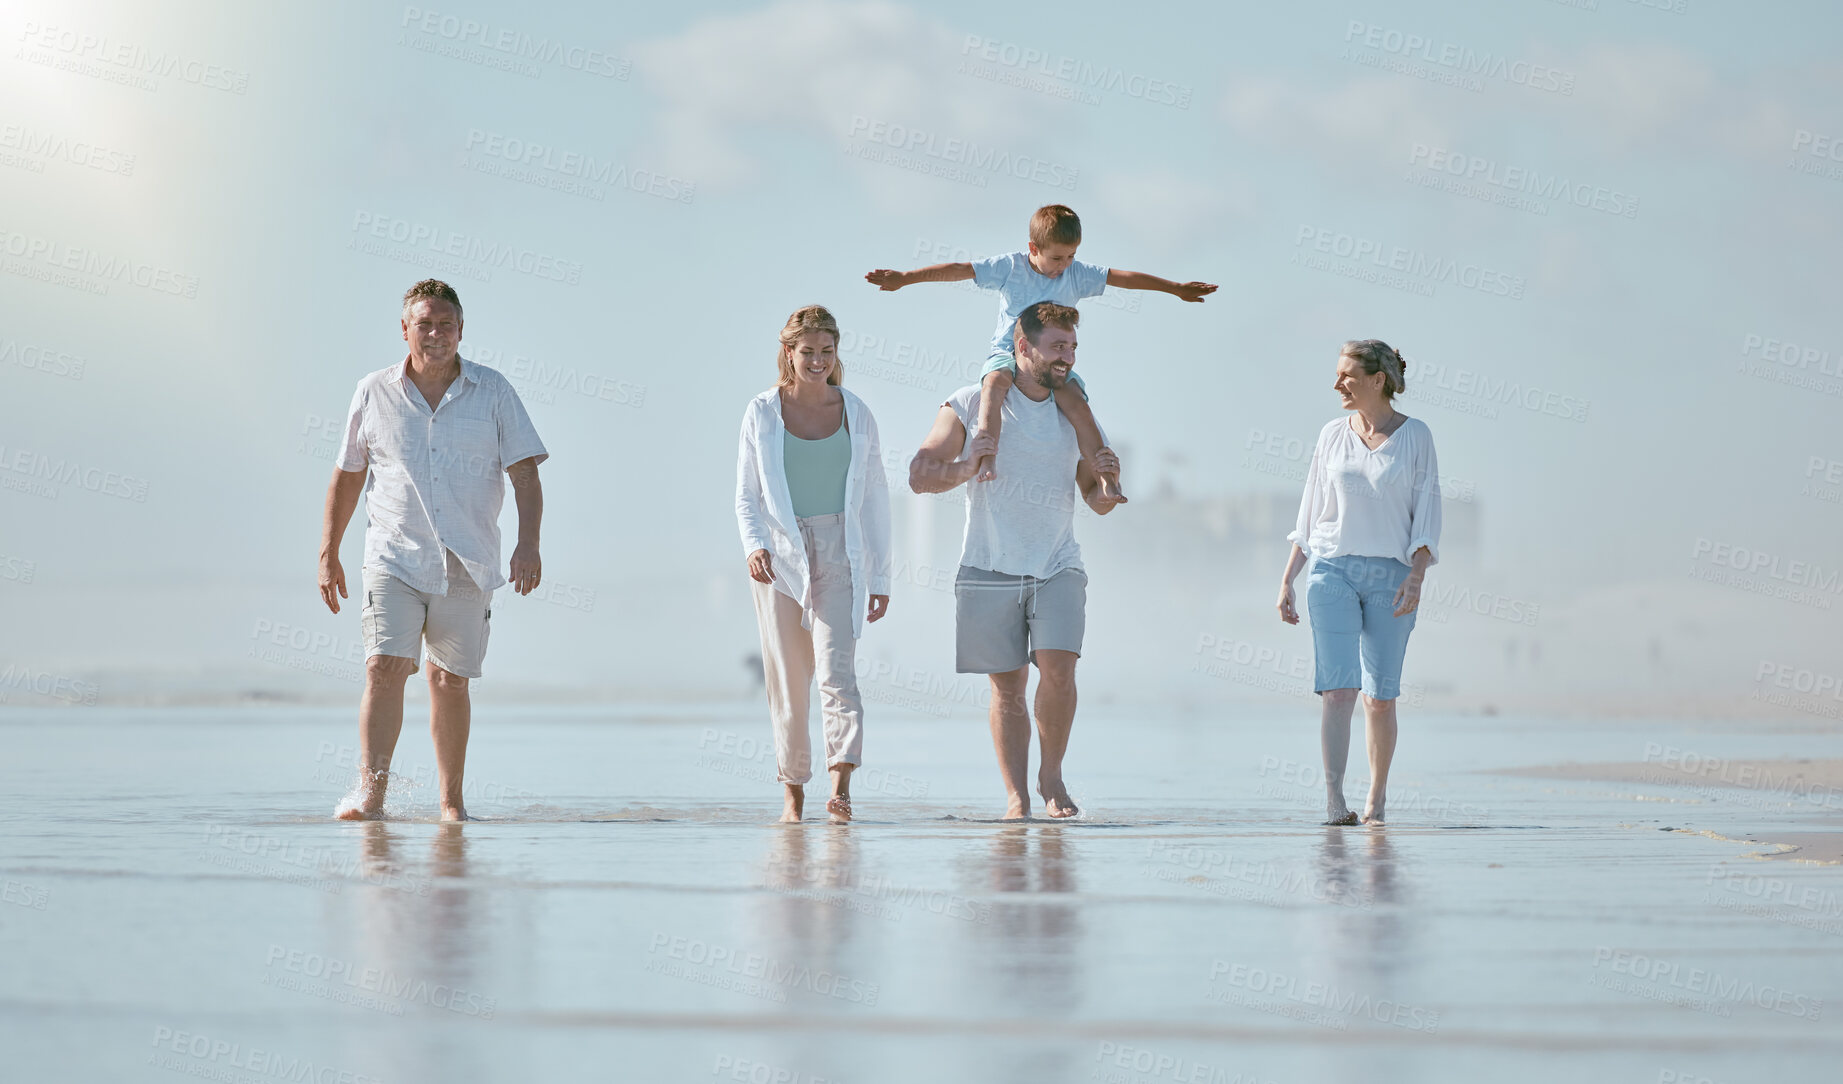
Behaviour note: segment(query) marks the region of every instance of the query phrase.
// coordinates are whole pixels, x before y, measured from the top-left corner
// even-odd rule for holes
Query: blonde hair
[[[1395,395],[1405,391],[1405,360],[1400,353],[1381,340],[1369,339],[1348,341],[1343,344],[1340,355],[1349,357],[1363,365],[1365,374],[1372,375],[1380,372],[1387,374],[1383,391],[1385,398],[1392,400]]]
[[[779,336],[780,348],[777,354],[779,373],[779,386],[791,386],[795,381],[791,347],[807,332],[825,332],[832,335],[835,348],[839,344],[840,334],[836,320],[827,309],[819,305],[808,305],[796,310],[790,315]],[[831,385],[841,385],[843,377],[843,362],[835,356],[832,369],[826,381]]]

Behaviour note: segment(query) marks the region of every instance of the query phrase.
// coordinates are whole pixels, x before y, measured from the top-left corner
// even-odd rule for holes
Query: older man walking
[[[1052,819],[1077,814],[1061,772],[1076,708],[1075,667],[1084,636],[1086,576],[1072,528],[1077,496],[1099,514],[1108,514],[1117,502],[1102,496],[1097,473],[1118,472],[1119,460],[1104,447],[1091,463],[1082,459],[1073,427],[1057,408],[1053,392],[1067,381],[1075,362],[1077,309],[1045,301],[1023,311],[1014,334],[1018,375],[1003,404],[1000,438],[977,432],[981,387],[970,385],[948,397],[910,466],[910,486],[917,493],[942,493],[969,481],[980,458],[995,453],[1003,467],[996,481],[971,483],[967,498],[967,525],[956,585],[957,672],[987,674],[991,683],[990,729],[1008,797],[1007,820],[1031,815],[1027,783],[1031,715],[1025,701],[1030,661],[1037,663],[1039,678],[1034,706],[1041,757],[1036,786]]]
[[[539,530],[543,500],[537,467],[548,455],[514,389],[501,373],[458,356],[464,320],[460,300],[450,285],[433,279],[416,283],[404,296],[401,324],[409,354],[403,361],[365,376],[357,387],[326,501],[319,565],[319,590],[334,614],[348,594],[338,549],[362,489],[367,502],[362,619],[367,658],[360,718],[360,779],[334,815],[342,819],[373,819],[383,814],[391,762],[402,724],[404,684],[418,666],[424,640],[428,646],[432,736],[438,769],[442,820],[467,820],[462,782],[471,717],[468,681],[481,675],[490,625],[492,591],[508,582],[501,574],[498,518],[504,497],[504,475],[511,475],[519,519],[518,540],[510,562],[510,580],[519,594],[527,594],[540,583]]]

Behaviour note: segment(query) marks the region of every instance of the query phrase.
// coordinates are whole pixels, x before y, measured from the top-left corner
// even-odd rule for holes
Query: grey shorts
[[[1035,650],[1065,650],[1080,655],[1085,626],[1085,598],[1087,578],[1081,569],[1068,568],[1046,579],[1000,573],[961,565],[956,578],[956,672],[988,674],[1014,671],[1033,661]]]
[[[361,623],[367,658],[380,654],[420,661],[421,645],[426,638],[431,663],[452,674],[467,678],[480,678],[490,630],[491,594],[478,589],[457,558],[449,553],[447,571],[449,591],[445,596],[419,591],[393,575],[374,569],[366,569]]]

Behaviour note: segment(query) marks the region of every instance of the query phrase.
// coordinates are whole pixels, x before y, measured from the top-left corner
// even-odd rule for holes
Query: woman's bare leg
[[[1349,750],[1351,722],[1359,691],[1355,689],[1325,690],[1321,695],[1321,742],[1327,798],[1327,824],[1338,825],[1354,824],[1358,821],[1346,804],[1343,789]]]

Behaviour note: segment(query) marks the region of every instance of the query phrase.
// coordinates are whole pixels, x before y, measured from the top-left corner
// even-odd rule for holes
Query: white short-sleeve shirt
[[[1013,349],[1015,324],[1022,311],[1044,300],[1074,307],[1080,299],[1099,295],[1104,291],[1109,271],[1104,267],[1076,261],[1054,278],[1043,275],[1031,267],[1028,252],[1013,252],[972,263],[975,286],[997,291],[1000,296],[998,324],[991,345],[994,352],[1010,354]]]
[[[1432,563],[1437,563],[1442,519],[1438,465],[1431,431],[1421,419],[1409,417],[1376,449],[1370,449],[1351,427],[1348,415],[1328,423],[1321,431],[1314,450],[1294,531],[1287,538],[1308,552],[1322,558],[1350,555],[1389,557],[1411,565],[1413,554],[1423,546],[1429,548]]]
[[[359,383],[350,408],[337,468],[353,472],[367,470],[365,569],[386,573],[425,593],[447,594],[445,551],[453,551],[480,590],[491,591],[508,582],[500,569],[499,515],[504,501],[506,467],[528,458],[542,463],[549,456],[514,388],[499,371],[461,358],[461,372],[433,410],[407,375],[407,359],[367,375]]]

